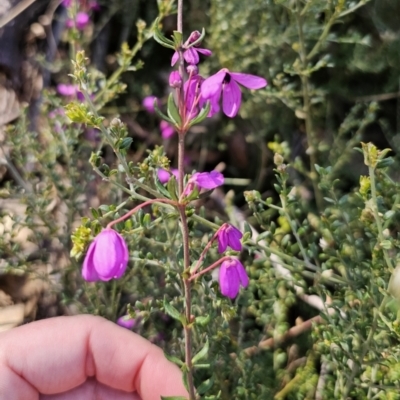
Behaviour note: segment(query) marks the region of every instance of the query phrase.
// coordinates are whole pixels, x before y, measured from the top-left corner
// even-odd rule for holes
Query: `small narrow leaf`
[[[209,343],[208,338],[203,348],[194,356],[192,360],[192,364],[194,365],[199,361],[204,358],[208,355],[209,347]]]
[[[180,359],[174,356],[168,355],[168,354],[164,352],[164,355],[167,359],[168,360],[173,363],[179,366],[180,367],[182,367],[184,364]]]
[[[165,188],[165,187],[160,181],[158,178],[157,174],[155,174],[154,179],[157,190],[167,198],[171,198],[169,191]]]
[[[175,50],[174,42],[166,38],[160,30],[159,28],[160,18],[157,18],[154,24],[154,39],[160,44],[165,47],[170,48]]]
[[[173,318],[177,320],[182,322],[183,319],[184,321],[184,316],[180,314],[178,310],[177,310],[165,299],[164,298],[163,305],[165,312]]]
[[[179,114],[179,112],[175,103],[173,93],[170,93],[167,104],[167,111],[168,115],[174,122],[174,124],[178,124],[179,126],[181,123],[181,118]]]
[[[164,397],[166,396],[161,396],[161,400],[189,400],[185,397],[181,396],[170,396]]]
[[[166,120],[166,121],[171,123],[171,124],[175,125],[175,122],[166,115],[164,113],[160,112],[162,111],[158,108],[157,99],[155,99],[154,104],[154,109],[156,113],[161,119]]]
[[[212,377],[208,379],[200,384],[197,388],[197,392],[201,395],[205,394],[213,385],[214,383],[214,378]]]
[[[174,175],[172,175],[169,180],[167,184],[167,189],[172,199],[176,200],[178,199],[177,192],[177,181]]]

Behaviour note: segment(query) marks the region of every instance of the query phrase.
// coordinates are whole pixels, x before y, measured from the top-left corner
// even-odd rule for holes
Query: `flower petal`
[[[232,118],[236,116],[239,110],[241,102],[241,92],[239,87],[235,81],[231,79],[231,81],[224,86],[222,92],[222,103],[223,111],[228,117]]]
[[[123,273],[124,274],[128,264],[129,260],[129,251],[126,243],[122,236],[117,233],[117,236],[119,244],[117,251],[119,254],[119,260],[120,264],[118,269],[116,273],[113,277],[114,279],[118,279],[122,277]]]
[[[93,256],[93,259],[96,270],[101,280],[107,281],[113,278],[118,271],[120,266],[121,261],[120,255],[118,251],[120,247],[115,234],[116,232],[111,229],[104,229],[96,238],[96,249]]]
[[[84,260],[82,270],[82,275],[85,280],[89,282],[92,282],[97,281],[100,279],[95,269],[95,267],[93,261],[93,254],[95,250],[96,246],[96,241],[93,241],[90,245]]]
[[[228,239],[229,246],[234,250],[237,251],[241,251],[242,249],[241,239],[243,235],[238,229],[231,225],[229,225],[229,227],[227,231]]]
[[[171,66],[174,66],[178,60],[179,58],[179,53],[177,52],[175,52],[172,57],[171,62]]]
[[[222,69],[217,73],[208,78],[202,83],[201,88],[201,94],[204,99],[209,99],[215,95],[219,92],[220,92],[222,85],[222,83],[226,75],[226,69]]]
[[[183,52],[183,56],[185,60],[188,64],[198,64],[199,62],[199,56],[195,48],[192,47]]]
[[[219,273],[219,281],[221,293],[226,296],[232,299],[236,297],[239,291],[240,284],[238,272],[237,272],[235,267],[231,265],[231,261],[224,261],[221,266]]]
[[[198,48],[196,48],[197,52],[198,52],[206,56],[210,56],[212,55],[212,51],[208,49]]]
[[[220,172],[216,171],[211,171],[210,173],[206,172],[200,173],[195,173],[190,179],[190,181],[195,183],[201,188],[210,190],[222,185],[223,185],[224,181],[224,177],[223,176]]]
[[[230,72],[230,74],[231,78],[245,87],[249,89],[260,89],[266,86],[268,82],[263,78],[259,76],[248,74],[244,74],[240,72]]]
[[[249,283],[249,279],[246,271],[244,267],[241,263],[240,261],[236,260],[236,270],[238,274],[241,284],[243,287],[247,287]]]
[[[267,82],[264,78],[249,74],[241,73],[234,73],[230,73],[231,78],[240,84],[250,89],[259,89],[264,87],[267,86]]]
[[[226,249],[228,245],[228,238],[224,229],[221,229],[218,233],[217,237],[218,239],[218,251],[219,253],[223,253]]]

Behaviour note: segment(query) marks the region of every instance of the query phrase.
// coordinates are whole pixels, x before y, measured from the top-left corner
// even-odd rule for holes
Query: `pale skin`
[[[183,384],[181,371],[166,359],[161,349],[139,336],[129,331],[99,317],[83,315],[70,317],[58,317],[31,323],[0,334],[0,400],[67,400],[71,399],[109,400],[160,400],[161,396],[188,396]]]

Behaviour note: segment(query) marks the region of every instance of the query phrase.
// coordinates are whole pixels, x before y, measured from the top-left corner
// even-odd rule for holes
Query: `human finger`
[[[111,388],[102,384],[98,382],[94,379],[89,378],[85,383],[73,389],[66,392],[60,394],[46,395],[40,395],[40,400],[68,400],[85,399],[108,400],[112,399],[115,400],[141,400],[137,393],[130,393]]]
[[[37,399],[40,394],[54,394],[68,391],[84,383],[88,377],[95,377],[97,381],[109,387],[127,392],[137,392],[143,400],[159,400],[161,396],[186,395],[179,369],[166,360],[160,349],[141,337],[108,321],[98,317],[84,315],[71,317],[60,317],[34,322],[0,334],[0,376],[8,376],[9,380],[0,384],[0,393],[9,393],[10,397],[2,397],[9,399],[18,398],[10,395],[18,391],[24,391],[24,398]],[[21,383],[16,386],[7,383],[9,382]]]

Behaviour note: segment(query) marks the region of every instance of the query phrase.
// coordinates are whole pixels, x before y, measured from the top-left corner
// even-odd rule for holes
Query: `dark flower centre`
[[[223,83],[225,84],[229,84],[231,80],[231,78],[230,74],[226,73],[225,78],[224,76]]]

